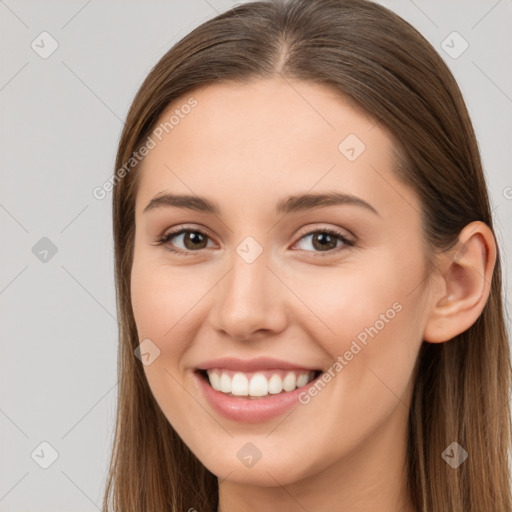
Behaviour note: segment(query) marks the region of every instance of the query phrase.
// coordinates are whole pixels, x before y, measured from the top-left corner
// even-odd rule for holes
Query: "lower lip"
[[[318,377],[306,385],[291,391],[254,399],[246,397],[233,397],[212,388],[210,384],[195,370],[194,375],[207,400],[214,410],[225,417],[234,421],[255,423],[262,422],[276,417],[283,414],[291,409],[295,406],[300,405],[298,398],[300,394],[306,392],[308,388],[315,383]]]

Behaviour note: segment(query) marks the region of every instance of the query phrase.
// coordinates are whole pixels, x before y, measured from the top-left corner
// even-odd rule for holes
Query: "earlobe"
[[[487,301],[490,291],[490,285],[496,261],[496,244],[494,236],[490,228],[484,222],[476,221],[467,225],[460,233],[458,244],[448,252],[442,255],[443,260],[437,267],[438,278],[442,280],[441,292],[432,294],[431,301],[431,311],[424,330],[424,340],[433,343],[438,343],[450,340],[473,325],[480,315]]]

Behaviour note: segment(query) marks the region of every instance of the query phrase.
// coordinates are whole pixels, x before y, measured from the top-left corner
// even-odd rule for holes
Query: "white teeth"
[[[269,380],[269,386],[268,384],[270,394],[277,394],[281,392],[283,388],[283,384],[282,380],[279,375],[274,374]]]
[[[295,371],[289,371],[282,378],[283,372],[272,374],[269,379],[262,373],[252,373],[248,375],[242,372],[228,372],[221,369],[206,370],[211,386],[217,391],[238,396],[264,397],[270,394],[278,394],[282,392],[290,392],[309,383],[314,377],[314,371],[301,372]]]
[[[265,376],[261,374],[256,374],[250,379],[248,394],[251,396],[266,396],[269,391],[269,383]]]
[[[249,383],[247,378],[242,372],[238,372],[233,375],[231,386],[231,394],[239,396],[248,396],[249,392]]]
[[[308,380],[308,375],[304,374],[302,374],[297,377],[297,387],[301,387],[307,384]]]
[[[230,393],[231,391],[232,386],[231,379],[227,374],[222,374],[220,378],[220,390],[224,393]]]
[[[217,391],[221,391],[221,380],[219,376],[216,372],[212,372],[209,376],[210,382],[213,388]]]
[[[291,391],[295,389],[296,389],[296,376],[292,373],[288,373],[284,379],[283,382],[283,389],[286,391]]]

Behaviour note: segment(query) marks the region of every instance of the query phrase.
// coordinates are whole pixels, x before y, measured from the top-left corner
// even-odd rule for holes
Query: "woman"
[[[120,342],[118,416],[104,511],[371,511],[511,511],[508,456],[511,428],[509,407],[511,364],[502,303],[500,262],[477,143],[461,93],[446,65],[424,38],[406,22],[383,7],[365,0],[295,0],[251,3],[235,7],[198,27],[174,46],[157,64],[141,87],[130,110],[117,153],[113,213]]]

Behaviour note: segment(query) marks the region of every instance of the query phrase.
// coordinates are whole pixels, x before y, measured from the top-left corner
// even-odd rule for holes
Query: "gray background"
[[[0,276],[1,334],[0,381],[0,511],[100,511],[115,415],[117,336],[113,272],[110,196],[97,201],[91,193],[113,173],[116,146],[129,104],[146,74],[170,46],[196,26],[235,4],[229,1],[70,1],[0,0],[0,56],[1,152],[0,217],[2,232]],[[511,282],[512,199],[511,144],[512,107],[511,38],[512,0],[444,1],[399,0],[382,2],[420,30],[448,63],[461,87],[475,127],[490,188],[499,239],[502,247],[507,283]],[[55,52],[45,59],[30,46],[34,40],[39,52],[51,50],[51,41],[38,36],[46,30],[59,45]],[[463,41],[448,37],[456,30],[470,46],[458,57]],[[46,470],[40,466],[52,462],[52,449],[41,442],[49,443],[59,456]],[[452,57],[442,47],[444,40],[451,46]]]

